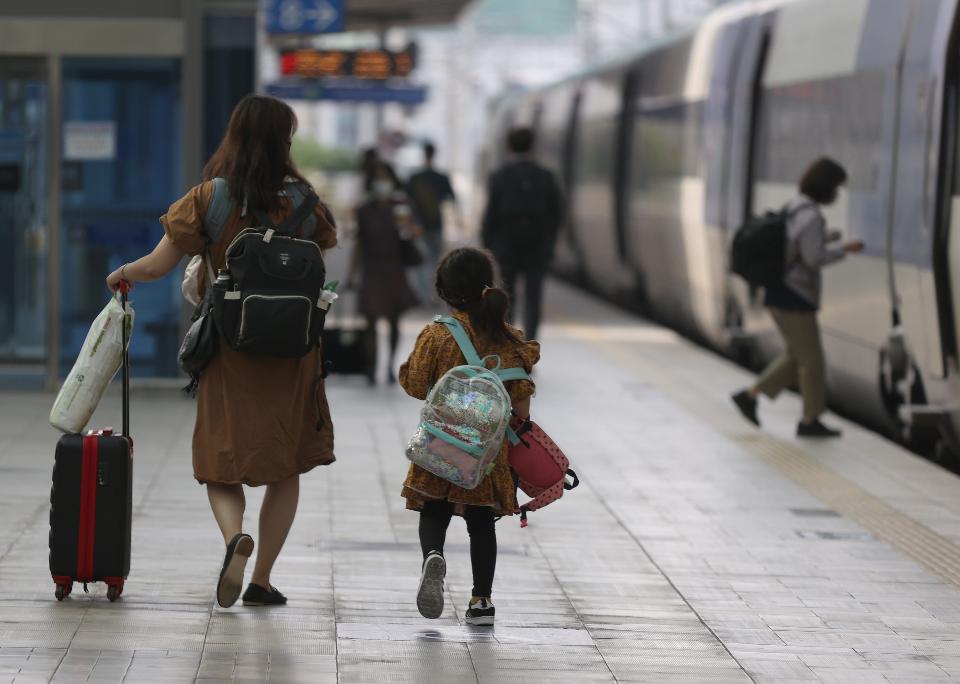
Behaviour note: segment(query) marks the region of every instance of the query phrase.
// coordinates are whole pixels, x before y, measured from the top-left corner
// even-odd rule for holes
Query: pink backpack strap
[[[576,488],[579,484],[579,479],[574,470],[567,468],[565,478],[542,492],[530,501],[520,507],[521,517],[521,528],[527,527],[528,523],[527,518],[527,513],[535,511],[561,498],[564,492]],[[573,477],[572,482],[568,482],[566,477]]]

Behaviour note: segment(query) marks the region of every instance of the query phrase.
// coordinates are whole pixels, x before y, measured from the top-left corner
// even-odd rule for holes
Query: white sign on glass
[[[116,156],[116,121],[71,121],[64,124],[64,159],[68,161],[80,161],[113,160]]]

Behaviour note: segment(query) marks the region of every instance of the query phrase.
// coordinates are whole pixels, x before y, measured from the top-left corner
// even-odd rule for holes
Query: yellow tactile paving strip
[[[900,512],[831,469],[811,459],[801,451],[774,438],[764,435],[732,437],[750,453],[776,468],[838,513],[855,522],[879,539],[889,544],[952,586],[960,588],[960,546]]]

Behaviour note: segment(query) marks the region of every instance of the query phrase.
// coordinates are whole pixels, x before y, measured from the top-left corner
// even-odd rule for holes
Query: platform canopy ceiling
[[[455,21],[472,0],[345,0],[346,25],[348,30],[380,29],[396,26],[409,26],[447,24]]]

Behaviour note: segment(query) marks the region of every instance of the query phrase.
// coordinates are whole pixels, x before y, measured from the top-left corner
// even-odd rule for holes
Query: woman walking
[[[494,625],[495,609],[491,598],[497,555],[495,517],[512,515],[518,511],[515,486],[507,459],[508,443],[505,439],[491,472],[472,490],[461,488],[412,463],[402,491],[408,509],[420,512],[419,533],[423,559],[421,580],[417,598],[418,609],[425,618],[439,618],[443,609],[443,584],[447,566],[443,554],[447,529],[454,514],[464,517],[469,535],[473,583],[472,596],[466,612],[466,623],[476,625]],[[509,303],[506,293],[494,286],[493,259],[484,251],[462,247],[450,253],[441,260],[436,272],[436,293],[451,308],[453,317],[463,326],[480,357],[499,355],[502,368],[523,368],[528,374],[540,357],[540,344],[534,341],[524,341],[519,331],[506,323]],[[422,331],[408,360],[400,369],[400,383],[408,395],[424,400],[432,387],[448,370],[465,362],[459,346],[446,325],[438,322],[429,325]],[[506,382],[514,413],[524,418],[528,417],[535,386],[529,379]]]
[[[764,303],[771,313],[784,341],[784,351],[760,376],[754,386],[733,395],[732,399],[746,419],[758,426],[757,406],[759,394],[764,394],[772,399],[789,386],[798,382],[803,400],[803,415],[797,427],[797,436],[811,438],[839,437],[841,432],[824,425],[819,419],[826,408],[826,368],[817,317],[821,299],[821,268],[845,258],[846,254],[862,251],[863,243],[857,239],[831,248],[828,243],[839,238],[839,233],[829,232],[820,206],[832,204],[837,198],[840,187],[847,179],[846,171],[836,161],[822,157],[809,166],[799,181],[799,195],[787,204],[787,252],[783,282],[766,288]]]
[[[355,287],[358,271],[360,276],[359,295],[359,307],[371,330],[375,330],[377,321],[384,317],[389,325],[389,351],[387,378],[389,384],[395,383],[394,362],[400,335],[399,321],[403,312],[417,305],[418,301],[407,280],[406,269],[409,264],[405,260],[403,242],[413,240],[418,229],[413,222],[411,209],[391,167],[382,161],[375,161],[366,167],[364,185],[368,198],[356,209],[357,239],[351,259],[347,282],[350,287]],[[415,249],[411,243],[405,247]]]
[[[206,487],[211,508],[227,547],[217,589],[218,604],[227,608],[237,601],[243,584],[245,564],[254,550],[254,539],[242,530],[245,502],[243,486],[267,486],[259,518],[259,541],[255,568],[243,599],[245,605],[285,604],[286,598],[271,584],[271,572],[293,522],[298,504],[300,474],[334,461],[333,431],[316,349],[300,359],[253,355],[235,351],[221,340],[216,355],[204,370],[197,390],[198,407],[193,440],[194,478]],[[290,159],[290,146],[297,122],[292,109],[278,99],[248,95],[234,108],[224,140],[203,171],[204,181],[173,204],[161,219],[165,234],[152,253],[113,272],[106,282],[114,290],[121,279],[132,283],[156,280],[171,272],[185,255],[209,254],[214,270],[226,268],[225,253],[230,242],[244,228],[258,225],[254,212],[264,212],[276,223],[292,213],[297,193],[287,191],[297,184],[302,192],[309,187]],[[217,177],[225,178],[233,205],[219,239],[208,246],[203,226]],[[314,240],[322,250],[336,245],[336,231],[326,207],[320,205],[301,227],[301,234]],[[201,295],[207,286],[204,267],[200,269]]]

